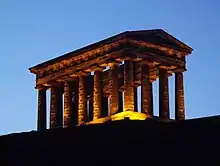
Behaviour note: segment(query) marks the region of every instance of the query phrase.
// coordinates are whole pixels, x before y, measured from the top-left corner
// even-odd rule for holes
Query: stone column
[[[94,77],[93,75],[89,75],[88,78],[88,82],[89,86],[87,86],[88,88],[88,96],[89,108],[88,113],[89,111],[88,120],[88,121],[92,121],[93,119],[93,98],[94,84]]]
[[[58,115],[57,118],[57,123],[59,127],[63,127],[63,87],[59,87],[57,90],[58,103],[57,106],[58,107],[57,110],[58,111],[57,114]]]
[[[46,116],[47,118],[46,111],[46,90],[45,88],[42,88],[38,89],[38,113],[37,126],[37,130],[41,131],[42,130],[46,130],[47,127],[45,126],[47,126],[46,121],[47,121],[46,118],[47,120]]]
[[[153,116],[154,112],[153,109],[154,111],[153,104],[153,89],[152,82],[154,81],[150,80],[149,89],[149,115],[152,115]]]
[[[117,112],[123,112],[123,97],[122,92],[118,92],[119,98],[119,111]]]
[[[110,115],[113,115],[117,113],[119,108],[118,107],[119,100],[118,91],[118,78],[117,67],[118,66],[114,65],[110,68],[110,80],[109,82],[111,90],[110,91]]]
[[[166,70],[162,68],[159,68],[159,115],[160,117],[165,119],[169,119],[169,93],[168,78],[168,74]]]
[[[57,100],[56,90],[55,87],[51,87],[50,92],[51,92],[50,97],[50,101],[51,99],[50,104],[50,128],[52,129],[56,127],[57,126],[56,122],[56,118],[57,114],[56,116],[57,108],[56,106]]]
[[[78,125],[83,124],[85,122],[86,110],[87,105],[85,85],[85,76],[79,76],[79,84],[78,99]]]
[[[124,70],[122,70],[122,73],[120,74],[122,74],[118,80],[118,84],[119,88],[117,89],[119,89],[118,93],[119,103],[118,102],[119,106],[118,104],[119,111],[117,112],[123,112],[123,103],[124,105],[123,100],[123,95],[124,87],[123,90],[120,88],[124,86]],[[119,66],[120,69],[122,66]]]
[[[62,91],[57,87],[53,87],[52,85],[51,90],[51,95],[50,112],[50,128],[52,129],[58,127],[62,127],[63,122],[63,118],[62,115],[63,117],[62,96]]]
[[[93,119],[93,98],[90,98],[89,101],[89,121],[92,121]]]
[[[134,87],[134,111],[137,112],[138,112],[138,106],[137,93],[137,87]]]
[[[78,99],[79,95],[78,97],[79,87],[79,78],[77,77],[73,82],[72,86],[71,84],[72,88],[71,86],[72,90],[72,108],[73,118],[72,116],[73,120],[73,126],[76,126],[78,123],[78,106],[79,102],[78,102],[79,100]]]
[[[101,115],[102,113],[101,117],[107,117],[108,115],[108,96],[103,96],[102,103],[102,110]]]
[[[134,111],[134,82],[133,67],[133,63],[130,61],[125,61],[124,66],[124,111]]]
[[[94,83],[93,98],[93,120],[99,119],[101,117],[101,113],[102,105],[101,107],[102,101],[102,97],[101,99],[102,95],[101,94],[102,92],[101,87],[102,89],[101,82],[101,76],[102,72],[100,71],[95,71],[94,74]]]
[[[147,64],[143,64],[141,67],[141,85],[142,83],[141,92],[141,112],[151,116],[153,115],[153,99],[152,84],[149,78],[149,66]]]
[[[73,119],[72,104],[72,98],[73,96],[70,82],[65,82],[64,87],[64,127],[69,127],[73,125]]]
[[[175,119],[178,120],[184,120],[185,118],[185,114],[184,97],[184,89],[183,74],[182,72],[178,72],[176,73],[175,74]]]
[[[138,71],[138,66],[139,68],[138,64],[135,64],[134,62],[133,67],[133,75],[134,89],[134,111],[137,112],[138,112],[138,103],[137,92],[137,88],[138,88],[135,84],[136,78],[136,74],[137,72],[135,71]]]

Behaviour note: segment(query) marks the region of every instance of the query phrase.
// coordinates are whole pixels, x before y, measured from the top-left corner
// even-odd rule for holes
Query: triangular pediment
[[[192,48],[188,46],[174,37],[168,33],[161,29],[156,29],[154,30],[146,30],[134,31],[128,32],[131,34],[127,35],[131,38],[136,39],[134,40],[139,40],[153,44],[164,46],[171,47],[175,49],[177,49],[188,52],[190,54],[192,50]]]

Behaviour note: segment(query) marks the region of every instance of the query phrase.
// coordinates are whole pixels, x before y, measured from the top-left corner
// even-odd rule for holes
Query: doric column
[[[46,121],[47,117],[46,119],[46,90],[48,89],[44,88],[40,88],[39,90],[38,88],[38,109],[37,130],[46,130],[47,126],[46,128],[47,125],[46,124],[47,119]]]
[[[138,106],[137,93],[137,87],[134,87],[134,111],[137,112],[138,112]]]
[[[150,80],[149,89],[149,115],[152,115],[152,117],[154,113],[153,102],[153,88],[152,84],[153,80]]]
[[[119,102],[118,105],[119,103],[118,109],[119,107],[119,111],[117,112],[123,112],[123,104],[124,106],[123,99],[123,95],[124,88],[122,89],[121,87],[125,86],[124,85],[124,78],[123,80],[124,76],[124,71],[123,69],[121,74],[123,74],[119,76],[121,77],[118,79],[118,90],[119,88],[118,93]],[[119,66],[120,69],[122,66]]]
[[[85,122],[86,110],[87,103],[86,100],[86,96],[85,81],[85,76],[79,76],[79,84],[78,99],[78,123],[79,125]]]
[[[133,67],[133,63],[130,61],[125,61],[124,66],[124,111],[134,111],[134,82]]]
[[[143,64],[141,67],[141,85],[142,83],[141,92],[141,112],[152,116],[153,114],[153,99],[152,84],[149,78],[149,66],[147,64]]]
[[[57,114],[56,116],[57,109],[56,105],[57,101],[57,97],[55,87],[51,87],[50,92],[51,92],[50,97],[50,128],[52,129],[56,127],[57,126],[56,122],[56,118]]]
[[[107,117],[108,115],[108,96],[103,96],[102,103],[102,108],[101,117]]]
[[[73,96],[70,82],[65,82],[64,87],[64,127],[69,127],[73,125],[73,118],[72,103],[72,98]]]
[[[76,126],[78,123],[78,106],[79,102],[78,102],[79,100],[78,99],[79,95],[78,97],[79,87],[79,78],[77,77],[73,82],[71,89],[72,89],[72,108],[73,118],[72,116],[73,120],[73,126]]]
[[[110,67],[110,80],[109,82],[111,90],[110,91],[110,115],[113,115],[117,113],[119,108],[118,107],[119,100],[118,91],[118,80],[117,65],[114,65]]]
[[[93,119],[93,97],[89,99],[89,119],[87,120],[92,121]]]
[[[93,100],[94,94],[93,96],[94,88],[94,76],[93,75],[89,75],[89,77],[87,78],[89,78],[88,82],[89,84],[88,88],[89,100],[88,98],[89,104],[89,110],[88,113],[89,111],[89,116],[88,120],[91,121],[93,120]]]
[[[63,127],[63,87],[59,87],[57,91],[58,100],[58,104],[57,107],[58,105],[57,111],[58,109],[57,116],[58,114],[57,119],[57,123],[59,127]]]
[[[117,112],[123,112],[123,97],[122,93],[124,93],[119,91],[118,93],[119,97],[119,111]]]
[[[50,112],[50,128],[52,129],[58,127],[62,127],[63,125],[63,111],[62,107],[63,109],[62,102],[62,92],[60,88],[56,87],[53,87],[52,85],[51,90],[51,95]]]
[[[94,83],[93,98],[93,120],[99,119],[101,116],[101,112],[102,108],[101,103],[102,105],[102,94],[101,94],[102,92],[101,87],[102,89],[101,82],[101,76],[102,72],[100,71],[95,71],[94,74]]]
[[[136,74],[138,70],[139,65],[134,63],[133,66],[133,75],[134,89],[134,111],[137,112],[138,112],[138,103],[137,92],[137,88],[138,88],[135,84],[136,78]]]
[[[175,74],[175,119],[178,120],[184,120],[185,118],[185,114],[184,97],[184,89],[183,74],[182,72],[178,72],[176,73]]]
[[[166,70],[162,68],[159,68],[159,115],[160,117],[165,119],[169,119],[169,91],[168,78],[168,74]]]

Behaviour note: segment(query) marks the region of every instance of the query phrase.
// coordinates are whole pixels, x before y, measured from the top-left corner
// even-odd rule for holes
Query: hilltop
[[[51,130],[11,134],[0,137],[2,156],[1,158],[7,162],[7,165],[62,165],[66,164],[77,165],[125,165],[129,164],[138,165],[146,165],[152,162],[157,165],[167,164],[182,165],[195,163],[195,164],[213,161],[218,157],[219,142],[220,138],[218,133],[220,130],[220,116],[209,117],[189,120],[178,122],[177,121],[165,122],[154,119],[150,119],[142,121],[128,120],[113,121],[102,124],[95,124],[63,129],[59,128]]]

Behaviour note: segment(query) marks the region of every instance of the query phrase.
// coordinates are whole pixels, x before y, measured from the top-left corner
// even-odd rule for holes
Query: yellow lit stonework
[[[126,112],[122,112],[115,114],[114,115],[102,118],[86,123],[89,124],[95,124],[102,123],[106,122],[110,120],[115,121],[119,120],[123,120],[125,118],[129,118],[131,120],[144,120],[149,117],[150,116],[148,116],[145,114],[137,112],[129,111],[124,111]]]

